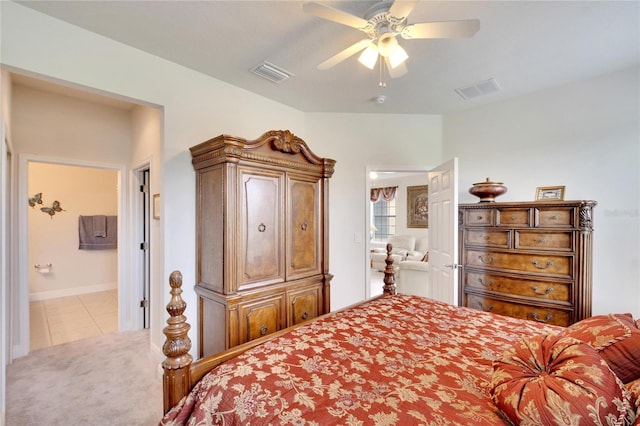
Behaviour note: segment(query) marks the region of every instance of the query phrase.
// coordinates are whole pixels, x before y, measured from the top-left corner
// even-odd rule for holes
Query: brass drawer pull
[[[546,244],[548,241],[548,240],[544,238],[541,238],[536,241],[542,244]]]
[[[309,318],[309,315],[307,311],[304,311],[301,317],[304,321],[305,320]]]
[[[301,225],[301,229],[302,231],[306,231],[308,227],[308,223],[307,222],[303,222]]]
[[[489,264],[493,263],[494,259],[492,256],[490,256],[487,258],[486,259],[484,255],[480,255],[479,258],[482,263]]]
[[[515,220],[516,218],[516,216],[515,215],[511,215],[510,218],[510,220]]]
[[[548,323],[553,317],[553,315],[549,313],[550,314],[547,314],[544,320],[539,318],[538,317],[537,312],[533,311],[532,314],[531,313],[533,319],[538,322],[544,323]]]
[[[552,220],[556,220],[559,218],[555,215],[554,215],[549,218]]]
[[[484,218],[482,216],[478,215],[476,218],[476,220],[481,220]]]
[[[534,260],[532,263],[536,268],[541,269],[547,269],[552,266],[553,266],[553,262],[551,261],[549,261],[545,264],[547,265],[539,265],[537,260]]]
[[[484,312],[489,312],[493,309],[494,305],[493,304],[489,304],[486,308],[482,302],[478,302],[478,304],[481,310],[486,311]]]
[[[260,328],[260,335],[263,336],[267,334],[268,332],[268,328],[264,323]]]
[[[493,285],[494,281],[495,280],[492,280],[487,283],[486,284],[482,278],[479,278],[478,280],[481,285],[485,287],[489,287]]]
[[[258,231],[261,232],[265,232],[266,228],[266,225],[263,223],[261,223],[258,227]]]
[[[553,290],[553,287],[547,287],[547,289],[543,292],[538,291],[538,287],[536,286],[532,286],[531,288],[535,294],[540,295],[546,295],[550,294]]]
[[[491,238],[488,236],[489,235],[485,236],[482,238],[486,241],[487,241]]]

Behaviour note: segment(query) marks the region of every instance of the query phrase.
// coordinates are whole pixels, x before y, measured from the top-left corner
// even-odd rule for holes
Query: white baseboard
[[[30,293],[29,298],[30,302],[39,301],[63,297],[73,296],[117,289],[117,282],[112,282],[110,283],[106,283],[87,286],[48,291],[35,293]]]

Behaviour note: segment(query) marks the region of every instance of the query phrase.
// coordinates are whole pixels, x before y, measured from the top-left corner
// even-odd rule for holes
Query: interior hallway
[[[102,335],[118,331],[117,290],[99,292],[45,300],[30,303],[30,351],[73,341]]]

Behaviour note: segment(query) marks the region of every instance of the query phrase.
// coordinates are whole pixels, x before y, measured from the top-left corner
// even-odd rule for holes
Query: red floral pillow
[[[600,355],[609,365],[612,370],[616,373],[624,384],[640,378],[640,332],[631,314],[610,314],[590,317],[571,325],[561,332],[562,336],[572,337],[587,343],[598,351]]]
[[[544,425],[561,424],[625,424],[625,419],[636,417],[629,400],[629,395],[624,386],[599,355],[597,351],[590,346],[575,339],[554,335],[540,335],[522,340],[504,353],[500,359],[494,361],[491,395],[496,405],[509,420],[516,424]]]

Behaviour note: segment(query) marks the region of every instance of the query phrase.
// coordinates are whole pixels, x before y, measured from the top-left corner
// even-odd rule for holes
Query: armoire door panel
[[[197,231],[202,237],[198,239],[198,282],[205,287],[214,291],[223,292],[223,250],[223,237],[224,215],[223,206],[224,170],[222,166],[217,166],[199,173],[197,182],[198,188],[197,212],[198,216],[197,225]]]
[[[239,233],[242,239],[242,244],[240,288],[247,283],[284,280],[281,256],[283,242],[281,221],[282,215],[282,198],[283,174],[267,175],[261,175],[244,172],[242,176],[241,205],[242,219]]]
[[[313,181],[298,179],[294,177],[289,177],[288,184],[289,217],[288,234],[288,252],[287,279],[295,278],[320,273],[320,230],[319,221],[320,209],[319,186],[318,181]]]

